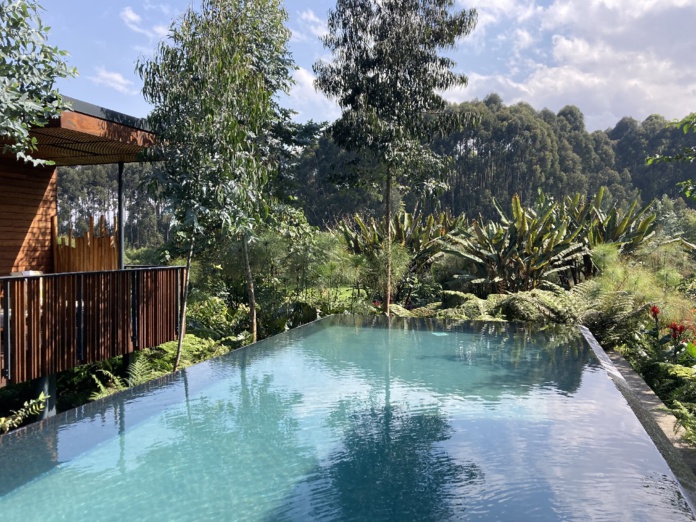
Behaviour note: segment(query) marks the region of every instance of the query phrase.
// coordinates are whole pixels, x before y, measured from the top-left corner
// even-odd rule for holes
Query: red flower
[[[678,338],[684,333],[686,329],[685,325],[678,324],[674,322],[669,325],[669,329],[671,330],[671,335],[673,339],[677,339]]]
[[[653,318],[653,319],[657,319],[657,317],[660,313],[660,309],[656,306],[652,306],[650,309],[650,313]]]

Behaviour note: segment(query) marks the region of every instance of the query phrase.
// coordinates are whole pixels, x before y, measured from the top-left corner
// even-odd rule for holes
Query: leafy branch
[[[22,408],[17,411],[12,411],[9,417],[0,417],[0,434],[6,433],[10,430],[18,427],[28,418],[32,416],[37,415],[45,408],[45,401],[50,397],[42,392],[37,399],[30,400],[25,402]]]

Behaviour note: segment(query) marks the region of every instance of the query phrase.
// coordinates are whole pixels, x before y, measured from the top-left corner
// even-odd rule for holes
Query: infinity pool
[[[664,521],[695,520],[673,474],[609,374],[612,370],[575,329],[532,331],[525,327],[499,323],[446,324],[434,321],[373,318],[331,317],[188,369],[170,377],[60,415],[40,424],[0,437],[0,515],[6,520],[238,520],[243,521],[304,520],[407,521],[478,520],[651,520]]]

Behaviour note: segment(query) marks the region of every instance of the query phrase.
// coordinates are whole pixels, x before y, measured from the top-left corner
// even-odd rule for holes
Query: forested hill
[[[641,123],[630,117],[623,118],[611,129],[589,133],[585,128],[583,113],[575,106],[566,106],[556,114],[546,109],[537,111],[525,102],[506,107],[498,95],[492,94],[483,100],[463,103],[452,110],[473,112],[480,116],[480,124],[467,130],[436,140],[432,147],[454,159],[454,167],[445,181],[448,188],[439,197],[440,204],[455,214],[494,216],[493,198],[506,203],[517,192],[525,204],[533,200],[539,188],[557,197],[577,193],[594,194],[602,185],[608,188],[608,201],[621,204],[638,196],[644,203],[663,195],[678,197],[677,181],[696,177],[696,165],[681,163],[646,165],[646,157],[658,152],[668,154],[682,151],[694,138],[670,126],[665,118],[654,114]],[[328,139],[324,138],[306,149],[294,173],[293,195],[300,201],[310,221],[315,224],[332,223],[336,216],[367,209],[374,213],[380,214],[379,191],[368,186],[352,189],[351,178],[367,179],[362,170],[369,170],[369,163],[339,151]],[[415,186],[410,186],[411,195],[405,197],[407,203],[415,204]]]
[[[473,112],[481,118],[479,124],[464,131],[435,139],[432,145],[437,152],[452,157],[453,165],[436,196],[427,197],[417,181],[406,183],[401,192],[407,208],[418,204],[427,211],[437,204],[457,214],[494,216],[493,198],[505,203],[517,192],[525,204],[532,201],[539,188],[556,197],[577,193],[594,194],[601,185],[608,188],[606,200],[620,205],[637,197],[646,202],[664,195],[678,197],[677,182],[696,177],[696,165],[680,163],[645,164],[646,157],[655,153],[674,154],[692,144],[693,137],[669,126],[665,118],[654,114],[641,123],[627,116],[610,129],[590,133],[585,129],[583,113],[575,106],[566,106],[556,114],[546,109],[538,111],[525,103],[506,106],[497,94],[491,94],[482,101],[467,102],[450,108],[457,111]],[[342,151],[326,137],[312,131],[310,122],[299,134],[313,136],[296,157],[287,157],[273,183],[273,191],[283,199],[292,196],[299,207],[303,208],[310,223],[317,225],[332,224],[347,213],[381,214],[380,188],[371,182],[374,163],[369,159]],[[71,221],[79,230],[87,215],[112,214],[116,208],[116,166],[61,168],[59,172],[59,219],[64,229]],[[144,172],[153,166],[128,165],[127,170],[127,242],[134,247],[155,245],[164,241],[168,223],[164,202],[147,193],[140,184]]]

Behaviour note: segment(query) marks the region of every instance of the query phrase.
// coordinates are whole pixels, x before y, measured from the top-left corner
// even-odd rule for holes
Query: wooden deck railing
[[[178,338],[178,317],[183,286],[184,269],[180,267],[148,267],[113,271],[66,273],[37,276],[0,278],[0,328],[1,332],[0,367],[0,387],[54,374],[77,366],[152,347]]]

